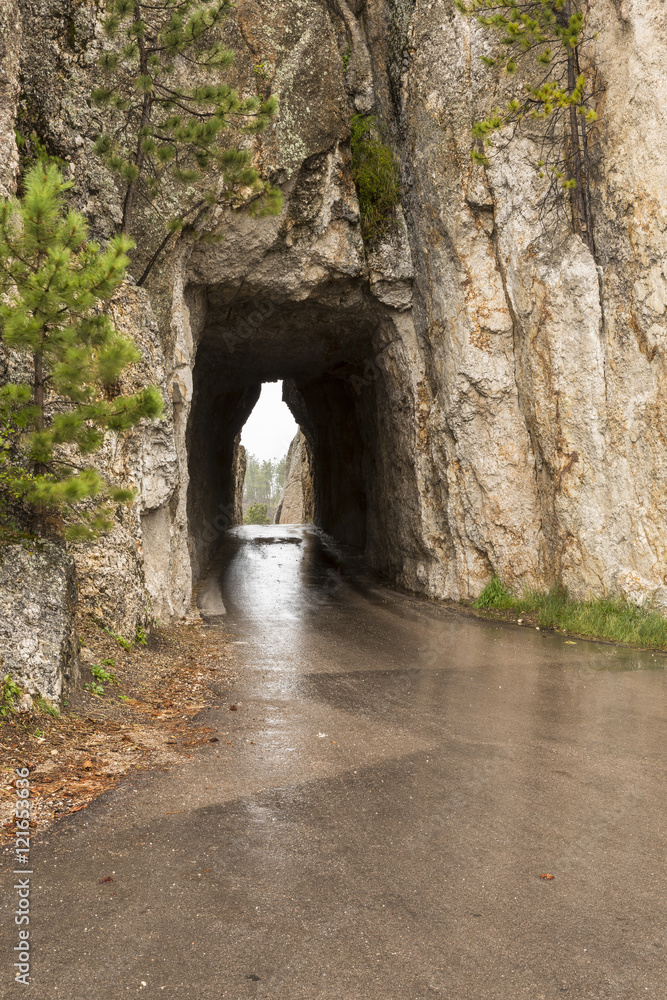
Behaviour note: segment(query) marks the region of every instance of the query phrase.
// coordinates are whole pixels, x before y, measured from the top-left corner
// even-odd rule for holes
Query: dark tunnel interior
[[[310,301],[276,303],[267,299],[233,297],[226,289],[208,288],[206,311],[193,374],[193,399],[187,430],[189,465],[188,513],[194,578],[198,578],[214,555],[225,529],[233,524],[236,471],[235,450],[241,430],[258,399],[262,382],[284,380],[283,397],[305,435],[311,458],[315,523],[340,541],[364,550],[368,531],[368,497],[372,490],[377,445],[376,395],[380,379],[375,357],[379,335],[379,317],[360,292],[349,294],[342,308],[339,293],[330,304]]]

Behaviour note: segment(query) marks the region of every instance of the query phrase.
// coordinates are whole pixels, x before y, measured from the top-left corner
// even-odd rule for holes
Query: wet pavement
[[[133,996],[211,1000],[257,998],[276,1000],[548,1000],[667,999],[665,832],[665,657],[485,622],[367,583],[341,568],[337,552],[313,528],[237,528],[228,535],[225,558],[203,589],[209,609],[226,608],[225,626],[234,633],[241,666],[233,713],[226,704],[203,715],[221,739],[178,768],[133,779],[58,827],[32,853],[32,986],[12,984],[15,901],[11,875],[3,877],[1,996],[103,1000]]]

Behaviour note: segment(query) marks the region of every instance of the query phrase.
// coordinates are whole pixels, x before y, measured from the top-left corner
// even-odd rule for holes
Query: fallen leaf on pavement
[[[553,880],[555,877],[553,874],[543,873],[540,876],[541,879],[549,880]]]

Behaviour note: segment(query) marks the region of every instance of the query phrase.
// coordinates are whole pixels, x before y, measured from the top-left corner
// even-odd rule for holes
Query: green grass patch
[[[495,575],[472,606],[481,610],[511,610],[517,613],[534,615],[540,628],[549,629],[646,648],[667,650],[667,617],[647,605],[642,606],[634,604],[623,598],[597,598],[584,601],[576,601],[570,598],[565,588],[556,586],[547,592],[528,590],[521,596],[514,594]]]
[[[43,697],[39,696],[35,700],[35,705],[40,712],[47,714],[56,719],[60,719],[61,714],[58,708]]]
[[[400,189],[398,164],[390,148],[380,140],[376,119],[372,116],[358,114],[351,118],[352,172],[359,200],[362,234],[365,242],[370,246],[377,244],[396,223],[396,208],[400,200]]]

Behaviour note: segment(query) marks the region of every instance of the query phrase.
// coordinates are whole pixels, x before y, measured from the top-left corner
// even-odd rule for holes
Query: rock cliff
[[[275,517],[275,524],[302,524],[312,522],[314,513],[313,509],[312,482],[307,442],[303,432],[299,431],[290,444],[286,460],[284,489]]]
[[[78,648],[73,623],[77,592],[74,562],[62,548],[51,543],[17,544],[0,547],[0,664],[3,678],[6,672],[30,695],[40,695],[57,705],[70,684],[77,679],[79,672]]]
[[[589,0],[589,17],[598,37],[585,54],[597,77],[602,127],[593,150],[593,200],[597,262],[579,238],[542,216],[533,147],[523,140],[498,150],[485,170],[470,163],[471,123],[494,106],[496,81],[478,59],[489,43],[480,27],[456,13],[452,0],[240,0],[227,30],[237,54],[233,82],[246,92],[270,89],[281,96],[280,115],[254,146],[256,162],[285,192],[282,216],[259,220],[231,212],[216,219],[226,239],[216,246],[181,242],[141,292],[129,284],[119,318],[131,326],[168,398],[167,417],[110,454],[142,492],[139,501],[110,539],[77,555],[84,599],[127,627],[149,606],[161,617],[188,611],[193,586],[236,513],[238,434],[265,380],[285,379],[285,396],[305,436],[312,461],[314,521],[345,542],[362,547],[369,562],[404,587],[439,598],[472,599],[495,572],[512,586],[546,586],[561,580],[575,595],[617,593],[667,606],[667,454],[665,450],[667,319],[667,138],[660,118],[666,83],[667,19],[663,0]],[[1,182],[11,185],[16,159],[12,136],[20,64],[19,121],[35,128],[76,179],[75,195],[102,237],[117,225],[120,200],[112,179],[95,159],[88,103],[101,32],[96,5],[88,0],[1,0],[0,150],[6,151]],[[397,225],[372,253],[363,244],[351,167],[348,124],[354,110],[375,113],[401,165],[402,200]]]

